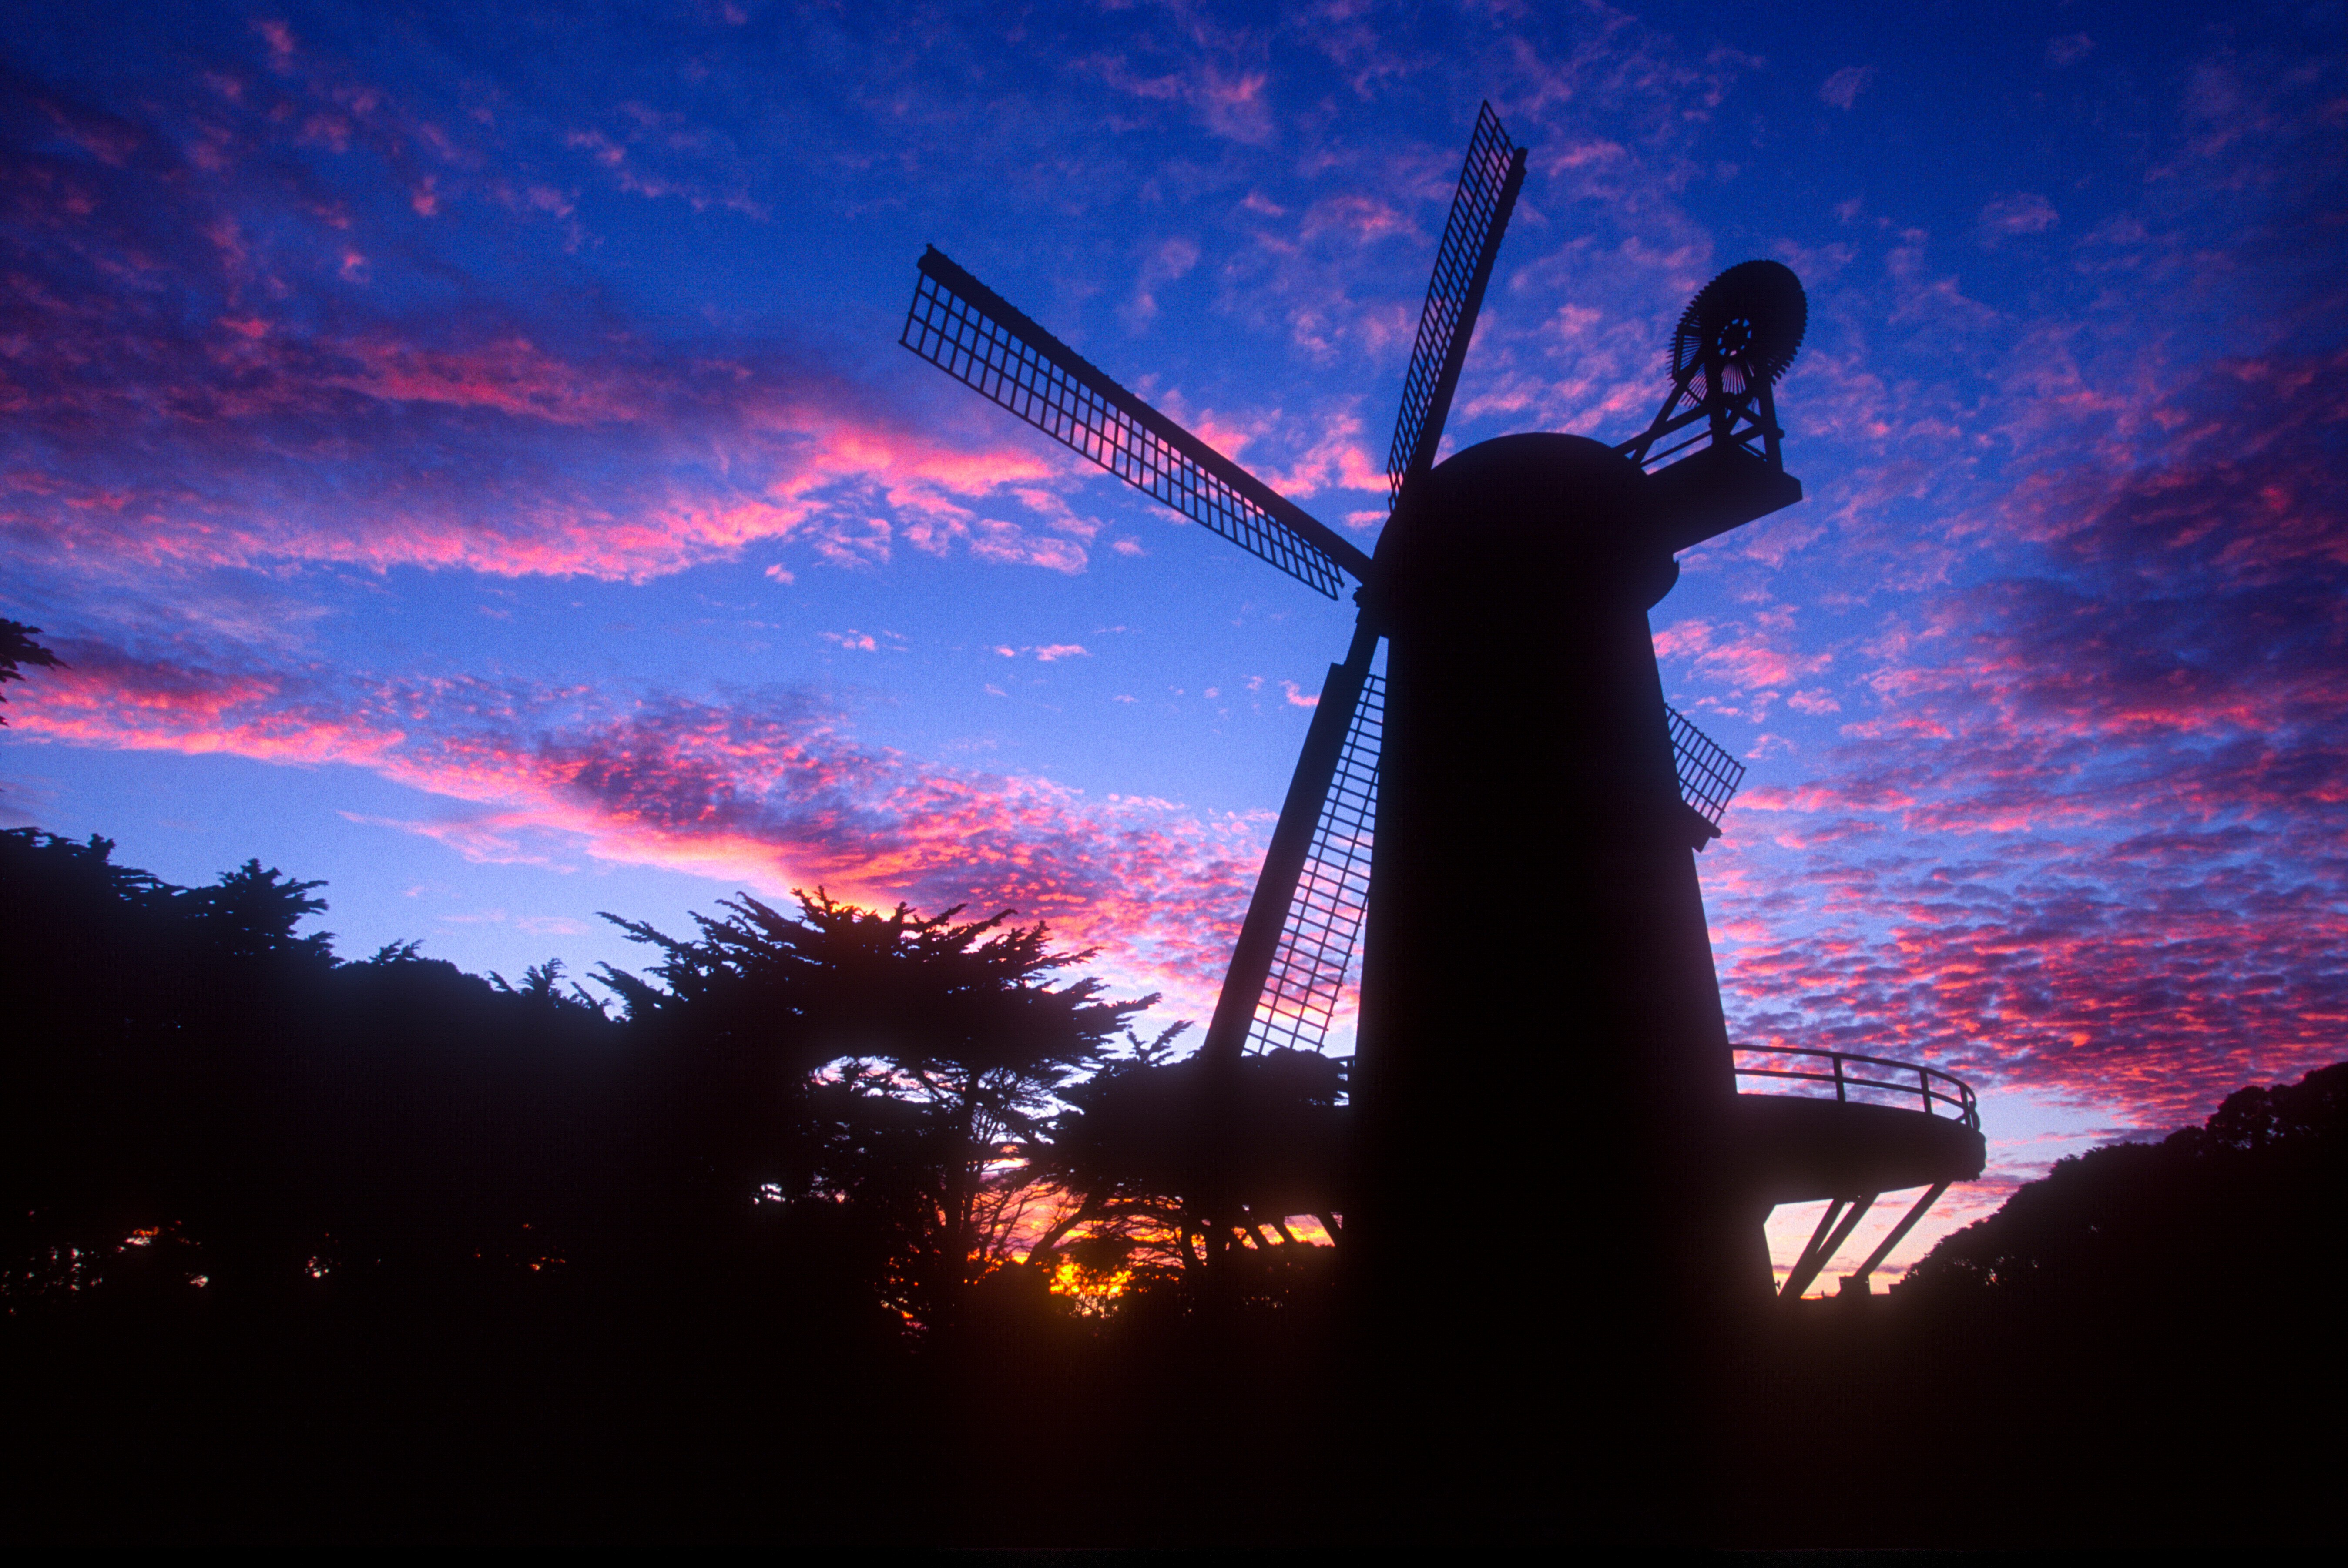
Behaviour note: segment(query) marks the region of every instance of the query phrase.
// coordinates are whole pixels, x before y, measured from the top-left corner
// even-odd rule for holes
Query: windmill
[[[1603,1227],[1607,1268],[1685,1273],[1685,1204],[1718,1212],[1720,1118],[1735,1090],[1694,866],[1744,770],[1663,700],[1645,615],[1677,578],[1674,553],[1802,498],[1783,466],[1771,388],[1799,346],[1807,305],[1792,272],[1768,261],[1732,267],[1696,295],[1672,338],[1670,386],[1646,430],[1617,446],[1550,433],[1504,437],[1435,460],[1527,160],[1487,103],[1478,119],[1434,267],[1388,458],[1391,514],[1374,557],[1148,405],[932,247],[922,258],[901,343],[1056,440],[1328,598],[1354,585],[1360,613],[1348,651],[1329,670],[1200,1055],[1210,1072],[1256,1050],[1322,1049],[1366,934],[1354,1102],[1365,1126],[1345,1228],[1375,1256],[1445,1223],[1440,1170],[1489,1190],[1550,1173],[1635,1194]],[[1560,1171],[1530,1107],[1594,1095],[1606,1129]],[[1752,1278],[1759,1228],[1737,1209],[1713,1245]],[[1515,1077],[1498,1123],[1468,1057]],[[1717,1288],[1723,1269],[1697,1266],[1678,1293]],[[1542,925],[1528,898],[1563,911]]]

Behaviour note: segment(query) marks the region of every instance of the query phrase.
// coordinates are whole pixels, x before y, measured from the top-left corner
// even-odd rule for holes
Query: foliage
[[[1337,1235],[1347,1080],[1344,1063],[1314,1052],[1276,1050],[1241,1059],[1228,1083],[1229,1105],[1210,1102],[1215,1084],[1198,1058],[1173,1060],[1171,1049],[1179,1023],[1146,1044],[1128,1034],[1127,1051],[1063,1093],[1068,1106],[1038,1159],[1039,1170],[1078,1200],[1037,1245],[1046,1251],[1066,1233],[1120,1238],[1143,1266],[1189,1272],[1201,1266],[1210,1233],[1249,1250],[1272,1250],[1296,1244],[1284,1221],[1292,1214],[1313,1214],[1332,1236]],[[1219,1171],[1209,1163],[1210,1127],[1229,1128]],[[1220,1230],[1211,1198],[1219,1173],[1230,1195]]]
[[[0,617],[0,704],[5,702],[5,685],[8,681],[23,681],[22,667],[59,668],[64,664],[52,651],[33,641],[41,630]],[[5,715],[0,715],[0,726],[5,726]]]
[[[883,1292],[896,1307],[924,1322],[952,1315],[975,1275],[1001,1262],[1064,1086],[1099,1062],[1109,1037],[1158,999],[1103,1000],[1098,980],[1048,983],[1094,954],[1052,950],[1045,926],[1009,926],[1010,912],[963,922],[961,906],[924,917],[901,904],[888,913],[840,904],[818,888],[790,916],[747,896],[696,919],[696,938],[672,938],[644,923],[605,917],[663,956],[645,981],[605,967],[602,977],[674,1071],[674,1124],[696,1133],[695,1163],[727,1174],[716,1192],[773,1190],[788,1201],[848,1203],[874,1228]]]
[[[16,1296],[158,1273],[154,1260],[171,1254],[211,1292],[279,1297],[378,1269],[411,1282],[504,1255],[544,1263],[602,1188],[616,1107],[617,1025],[592,1002],[552,993],[552,965],[515,991],[396,945],[360,963],[336,963],[328,936],[297,929],[325,907],[307,883],[251,861],[204,887],[179,887],[114,862],[108,840],[77,843],[26,828],[0,834],[0,992],[11,1026],[0,1035],[0,1255]]]
[[[981,1280],[1008,1270],[1035,1276],[1004,1299],[1091,1311],[1115,1291],[1175,1285],[1200,1266],[1210,1228],[1189,1149],[1204,1114],[1197,1066],[1173,1059],[1181,1023],[1143,1041],[1128,1025],[1155,998],[1111,999],[1039,923],[856,908],[815,890],[789,914],[745,896],[701,917],[689,938],[613,917],[656,958],[642,976],[602,968],[619,1019],[548,961],[514,982],[464,974],[406,941],[342,962],[328,934],[303,930],[325,910],[320,886],[251,860],[204,886],[180,887],[114,862],[108,840],[75,843],[26,828],[0,836],[0,992],[15,1025],[0,1048],[0,1181],[9,1205],[0,1234],[13,1297],[74,1296],[99,1281],[204,1277],[211,1293],[288,1300],[330,1292],[473,1288],[517,1271],[630,1281],[644,1290],[745,1299],[784,1286],[927,1325],[954,1320]],[[1341,1124],[1342,1070],[1314,1055],[1276,1051],[1240,1070],[1242,1204],[1221,1235],[1249,1253],[1289,1250],[1286,1214],[1335,1212],[1326,1181]]]
[[[1919,1304],[1994,1298],[2036,1307],[2105,1311],[2122,1301],[2191,1304],[2209,1296],[2303,1295],[2310,1278],[2343,1282],[2348,1254],[2338,1218],[2348,1197],[2348,1061],[2312,1072],[2295,1085],[2249,1086],[2231,1094],[2201,1127],[2183,1129],[2157,1143],[2119,1143],[2059,1161],[2046,1177],[2023,1185],[1997,1214],[1945,1237],[1909,1274],[1900,1290]]]
[[[659,959],[643,978],[605,968],[623,1016],[615,1019],[550,960],[514,982],[467,975],[400,942],[355,963],[336,960],[330,935],[302,930],[325,909],[319,886],[249,861],[205,886],[180,887],[115,862],[104,838],[78,844],[26,828],[0,835],[0,991],[13,1025],[0,1047],[0,1255],[12,1301],[77,1296],[104,1280],[204,1278],[209,1293],[289,1300],[326,1291],[441,1289],[520,1273],[592,1274],[646,1291],[744,1299],[782,1286],[933,1323],[952,1317],[974,1279],[1007,1261],[1053,1199],[1035,1185],[1065,1090],[1149,999],[1112,1000],[1095,980],[1060,979],[1091,955],[1055,949],[1043,926],[853,908],[817,891],[791,916],[745,897],[679,939],[621,920]]]

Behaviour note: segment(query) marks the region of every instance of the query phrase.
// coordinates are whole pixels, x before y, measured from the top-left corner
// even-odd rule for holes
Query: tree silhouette
[[[778,1196],[851,1202],[885,1231],[889,1292],[921,1321],[949,1320],[1001,1243],[1007,1196],[1029,1182],[1062,1086],[1099,1061],[1109,1039],[1157,997],[1106,1001],[1097,979],[1048,983],[1094,953],[1052,950],[1045,926],[1010,927],[1011,912],[961,922],[962,905],[926,917],[901,904],[888,913],[839,903],[822,890],[799,894],[796,917],[744,895],[717,917],[696,916],[697,938],[674,938],[642,922],[604,917],[663,955],[649,982],[605,967],[602,976],[674,1064],[671,1125],[689,1128],[698,1148],[682,1149],[724,1204],[771,1188]]]
[[[1228,1150],[1231,1166],[1218,1184],[1204,1165],[1210,1084],[1199,1059],[1172,1060],[1170,1047],[1179,1025],[1146,1045],[1132,1040],[1128,1052],[1061,1093],[1067,1105],[1040,1158],[1041,1170],[1081,1201],[1038,1243],[1040,1251],[1076,1227],[1140,1241],[1144,1256],[1162,1257],[1187,1274],[1204,1265],[1208,1233],[1219,1225],[1244,1255],[1269,1255],[1299,1244],[1285,1221],[1292,1215],[1312,1214],[1334,1240],[1341,1235],[1348,1091],[1346,1061],[1309,1051],[1278,1049],[1241,1059],[1236,1072]],[[1210,1214],[1209,1193],[1225,1188],[1235,1212]]]
[[[395,943],[363,963],[336,964],[328,937],[298,929],[325,907],[311,883],[250,861],[203,887],[181,888],[114,862],[108,840],[77,843],[24,828],[0,839],[0,1259],[20,1292],[73,1295],[102,1278],[170,1275],[156,1261],[170,1253],[214,1296],[275,1297],[343,1286],[364,1266],[406,1290],[504,1259],[544,1262],[549,1228],[565,1229],[571,1252],[589,1241],[587,1214],[605,1194],[624,1063],[617,1025],[592,1001],[557,990],[560,965],[536,966],[519,989],[479,979]]]
[[[170,963],[170,891],[151,876],[112,862],[113,843],[95,835],[81,844],[27,828],[0,832],[0,1003],[6,1009],[0,1046],[0,1236],[15,1289],[30,1288],[141,1224],[143,1098],[134,1091],[158,1030],[169,1019],[160,971]]]
[[[5,702],[5,685],[7,682],[25,680],[21,667],[58,668],[64,665],[50,651],[32,640],[41,630],[0,617],[0,704]],[[5,715],[0,715],[0,726],[5,726]]]
[[[2203,1311],[2260,1298],[2299,1298],[2313,1280],[2348,1285],[2348,1246],[2337,1217],[2348,1207],[2348,1061],[2309,1073],[2296,1085],[2248,1086],[2229,1096],[2200,1127],[2182,1129],[2157,1143],[2117,1143],[2059,1161],[2045,1178],[2024,1184],[1995,1214],[1945,1237],[1910,1271],[1900,1289],[1917,1304],[1951,1308],[1972,1297],[2034,1315],[2101,1317],[2124,1302],[2130,1311]]]
[[[297,936],[294,929],[303,920],[327,908],[324,900],[308,897],[323,881],[295,881],[275,867],[263,870],[257,859],[248,859],[241,868],[221,875],[211,887],[185,889],[177,895],[178,909],[202,959],[234,967],[284,959],[314,968],[333,962],[331,933]]]

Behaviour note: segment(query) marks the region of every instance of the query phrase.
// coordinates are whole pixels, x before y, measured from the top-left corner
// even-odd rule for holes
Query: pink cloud
[[[1332,230],[1359,243],[1370,243],[1396,234],[1423,238],[1410,219],[1377,197],[1361,192],[1346,192],[1317,201],[1303,217],[1303,232],[1309,238]]]
[[[1736,692],[1774,691],[1818,674],[1832,665],[1832,652],[1797,647],[1791,616],[1781,610],[1757,615],[1754,630],[1725,632],[1704,621],[1684,621],[1665,627],[1655,637],[1656,656],[1676,667],[1685,667],[1699,679]]]
[[[683,870],[772,894],[820,884],[842,897],[885,904],[903,897],[927,909],[962,901],[1049,920],[1066,941],[1105,948],[1104,964],[1124,983],[1167,990],[1174,1006],[1197,1013],[1210,1004],[1253,879],[1267,822],[1254,816],[1202,817],[1165,801],[1093,797],[1045,780],[929,766],[856,741],[841,715],[793,692],[719,706],[672,696],[613,702],[582,692],[456,681],[337,683],[126,658],[100,646],[75,643],[63,650],[72,667],[11,705],[11,733],[24,741],[358,765],[459,804],[441,821],[396,824],[485,862],[562,866],[584,857]]]
[[[149,564],[251,566],[290,561],[645,579],[767,542],[796,543],[836,565],[885,562],[897,538],[923,551],[1081,572],[1093,525],[1072,515],[1053,492],[1088,481],[1079,463],[1033,448],[975,449],[886,410],[835,378],[792,364],[705,364],[682,372],[650,357],[569,359],[518,334],[458,347],[430,347],[382,336],[323,342],[258,317],[230,317],[213,342],[185,343],[177,373],[157,381],[152,346],[67,327],[13,367],[59,446],[90,450],[88,462],[8,476],[5,520],[38,544],[88,555],[96,542],[88,517],[67,518],[100,494],[85,475],[121,465],[107,438],[125,427],[149,430],[156,457],[112,479],[113,553]],[[582,487],[568,451],[584,443],[640,452],[630,478]],[[510,477],[502,494],[462,485],[434,494],[435,476],[494,446]],[[349,456],[311,507],[299,497],[324,477],[313,465],[283,463],[284,449],[332,438]],[[681,441],[727,453],[724,466],[676,460]],[[1033,520],[980,515],[975,506],[1009,495]],[[127,374],[112,383],[91,369],[119,361]],[[191,471],[209,477],[199,492],[183,482]],[[517,423],[520,431],[480,425],[482,417]]]
[[[2331,820],[2348,801],[2348,569],[2333,431],[2348,398],[2348,354],[2310,361],[2218,364],[2163,397],[2178,436],[2153,464],[2071,467],[2010,493],[2003,537],[2028,541],[2033,569],[1942,592],[1878,640],[1859,689],[1876,699],[1828,774],[1797,784],[1761,783],[1739,799],[1705,867],[1730,1005],[1747,1040],[1917,1056],[2062,1100],[2116,1108],[2147,1129],[2190,1122],[2240,1082],[2289,1077],[2337,1057],[2348,1012],[2348,916]],[[1717,644],[1710,626],[1684,622],[1663,634],[1675,658],[1700,660]]]
[[[899,547],[1078,573],[1098,526],[1062,497],[1098,479],[1080,462],[959,405],[944,415],[889,402],[804,349],[652,342],[637,333],[551,328],[478,306],[415,319],[309,307],[322,276],[365,284],[405,238],[357,238],[349,200],[313,194],[289,212],[280,178],[254,167],[263,149],[307,135],[327,157],[366,151],[397,173],[405,210],[447,218],[453,203],[482,200],[568,222],[572,201],[551,185],[486,175],[482,157],[390,95],[302,58],[268,95],[205,98],[231,117],[212,139],[213,177],[193,181],[139,160],[32,157],[40,167],[4,237],[0,294],[13,322],[0,395],[42,453],[38,476],[18,470],[1,518],[21,556],[191,569],[324,563],[645,579],[769,541],[850,568],[884,563]],[[103,150],[140,134],[108,115],[60,108],[78,142]],[[633,157],[633,137],[673,130],[635,123],[591,148]],[[213,300],[211,330],[191,330],[177,301]],[[103,495],[117,520],[102,526],[85,505]]]
[[[1869,86],[1875,72],[1874,66],[1844,67],[1827,77],[1818,89],[1819,99],[1829,106],[1848,111],[1852,108],[1859,94]]]
[[[2024,192],[2002,196],[1986,204],[1981,210],[1980,220],[1983,229],[1993,235],[2036,234],[2052,228],[2059,221],[2059,214],[2044,197],[2033,193]]]

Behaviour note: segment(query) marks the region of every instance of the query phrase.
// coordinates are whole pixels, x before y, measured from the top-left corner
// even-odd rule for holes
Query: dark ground
[[[1725,1469],[1697,1494],[1591,1495],[1561,1459],[1595,1413],[1529,1388],[1494,1389],[1481,1430],[1416,1430],[1408,1413],[1338,1393],[1325,1323],[1259,1320],[1211,1347],[1193,1325],[1128,1323],[1106,1335],[1060,1321],[973,1330],[958,1344],[892,1346],[823,1326],[660,1311],[589,1317],[559,1298],[477,1308],[321,1309],[274,1323],[82,1321],[0,1325],[9,1534],[16,1542],[676,1542],[1038,1546],[1331,1543],[1538,1536],[1560,1543],[1620,1539],[1757,1548],[2315,1544],[2338,1539],[2343,1363],[2336,1321],[2184,1322],[2153,1317],[2048,1332],[1983,1321],[1951,1325],[1880,1296],[1859,1309],[1830,1300],[1782,1325]],[[1411,1498],[1411,1481],[1482,1438],[1520,1454],[1536,1523],[1504,1524],[1526,1497]]]

